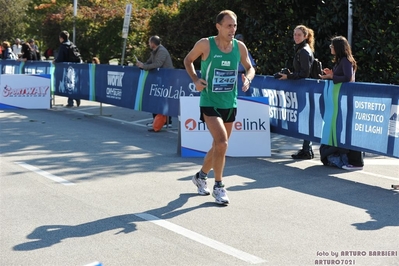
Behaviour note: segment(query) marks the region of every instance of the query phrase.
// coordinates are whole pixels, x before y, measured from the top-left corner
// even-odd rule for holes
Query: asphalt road
[[[192,175],[200,169],[202,158],[181,158],[177,152],[177,118],[173,122],[173,128],[157,133],[148,132],[145,124],[151,121],[151,114],[107,105],[103,105],[101,111],[98,103],[83,101],[79,108],[65,108],[66,98],[56,96],[56,106],[49,110],[32,110],[0,111],[0,227],[0,266],[27,265],[142,265],[300,265],[399,265],[399,191],[391,188],[391,184],[399,184],[399,159],[366,154],[364,170],[353,172],[322,166],[317,153],[314,160],[294,161],[289,156],[301,146],[301,140],[272,134],[272,156],[267,158],[227,158],[224,174],[226,187],[231,202],[229,206],[216,205],[212,196],[199,196],[191,180]],[[213,186],[212,171],[208,185]]]

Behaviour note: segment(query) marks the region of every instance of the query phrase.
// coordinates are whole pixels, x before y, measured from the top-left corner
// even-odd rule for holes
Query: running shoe
[[[364,168],[361,166],[354,166],[349,164],[347,165],[343,165],[342,168],[343,169],[351,171],[357,170],[361,170]]]
[[[192,181],[197,187],[198,193],[201,195],[210,195],[210,191],[207,186],[207,178],[199,178],[199,173],[197,173],[193,176]]]
[[[212,195],[215,199],[215,202],[219,204],[225,204],[223,205],[229,204],[229,199],[224,188],[225,187],[214,187]]]

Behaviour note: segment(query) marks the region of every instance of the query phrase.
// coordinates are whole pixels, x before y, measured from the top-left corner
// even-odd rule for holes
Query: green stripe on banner
[[[343,83],[337,83],[339,84],[334,84],[333,89],[333,102],[334,110],[332,120],[333,122],[331,126],[331,132],[330,139],[329,143],[334,146],[336,146],[338,145],[337,140],[337,121],[339,109],[339,99],[340,91],[342,84]]]
[[[19,66],[19,70],[18,74],[25,74],[23,72],[24,64],[25,66],[25,61],[21,61],[21,64]]]
[[[96,64],[91,64],[89,73],[90,77],[90,91],[89,100],[91,101],[95,101],[96,97],[95,91],[96,93],[95,80],[96,68]]]
[[[142,109],[142,99],[143,99],[145,83],[149,72],[147,71],[141,70],[139,78],[139,80],[136,95],[136,99],[134,109],[137,110],[141,111]]]
[[[55,64],[52,63],[50,66],[50,70],[51,80],[50,84],[51,90],[51,95],[54,95],[55,93],[55,79],[54,75],[55,71]]]

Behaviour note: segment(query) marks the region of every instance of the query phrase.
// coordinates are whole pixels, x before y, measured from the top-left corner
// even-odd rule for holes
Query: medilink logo
[[[244,131],[267,131],[267,121],[260,118],[253,120],[248,119],[250,118],[244,118],[241,120],[233,122],[233,131],[241,132]],[[185,128],[189,131],[207,131],[208,129],[205,122],[200,121],[196,121],[196,120],[192,118],[188,118],[185,122]]]

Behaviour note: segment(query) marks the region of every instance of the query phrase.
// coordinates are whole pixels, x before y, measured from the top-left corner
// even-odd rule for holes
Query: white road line
[[[371,159],[365,158],[364,160],[364,164],[367,165],[377,165],[388,166],[392,165],[393,166],[397,166],[399,171],[399,160],[397,158],[383,159]]]
[[[362,170],[361,173],[372,176],[377,177],[383,178],[396,181],[399,181],[399,178],[392,177],[378,174],[373,173]]]
[[[364,170],[354,171],[356,172],[360,172],[363,174],[364,174],[381,178],[397,181],[399,181],[399,178],[389,176],[378,174],[373,173],[365,171],[366,170]],[[307,162],[317,165],[319,165],[322,163],[316,160],[308,160]],[[392,165],[396,166],[397,165],[395,161],[393,160],[389,160],[392,161]],[[364,164],[367,165],[368,160],[364,160]],[[343,171],[343,173],[347,172],[348,173],[353,171]],[[386,165],[390,165],[388,164],[383,164]],[[375,159],[375,160],[379,160],[379,159]],[[382,159],[380,159],[380,160],[384,160]]]
[[[27,164],[23,162],[14,162],[17,164],[23,167],[40,175],[49,179],[67,186],[75,185],[75,183],[73,183],[57,176],[51,174],[34,166]]]
[[[152,215],[145,213],[137,213],[136,216],[140,218],[153,223],[164,228],[181,235],[190,239],[227,254],[237,258],[243,261],[253,264],[257,264],[262,263],[267,261],[260,258],[227,245],[199,234],[195,232],[174,224],[164,220]]]

